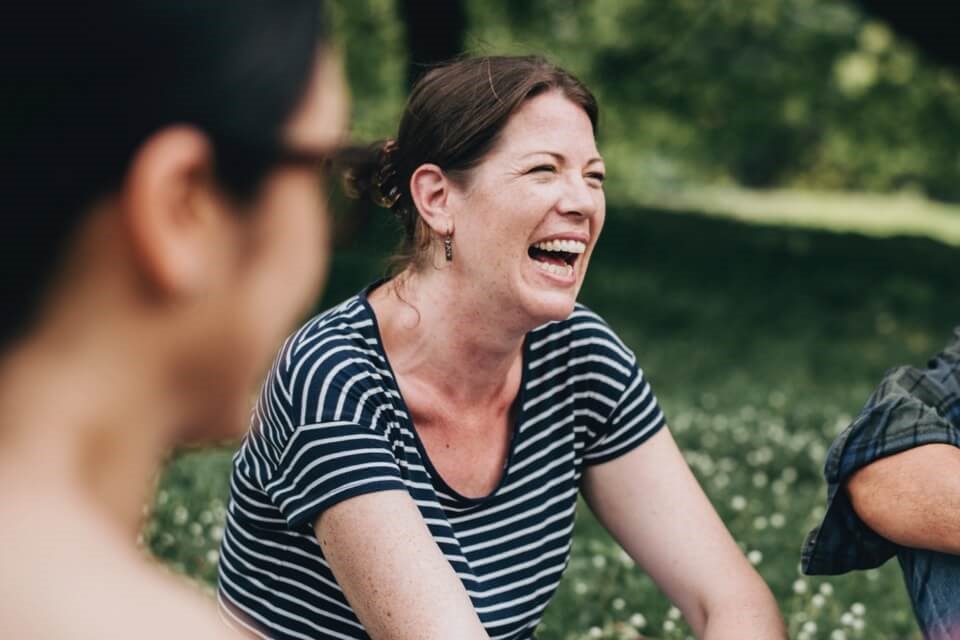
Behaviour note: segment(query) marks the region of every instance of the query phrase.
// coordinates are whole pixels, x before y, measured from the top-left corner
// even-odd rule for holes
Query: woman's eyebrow
[[[564,161],[567,159],[564,155],[554,151],[544,150],[537,150],[525,154],[521,156],[521,159],[525,159],[537,155],[548,155],[559,161]],[[586,165],[592,164],[597,162],[604,163],[603,158],[599,156],[595,156],[588,159],[585,164]]]

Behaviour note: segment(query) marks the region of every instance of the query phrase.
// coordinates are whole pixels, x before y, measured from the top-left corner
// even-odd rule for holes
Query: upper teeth
[[[575,240],[551,240],[537,243],[532,246],[543,251],[562,252],[580,254],[584,253],[587,245],[583,242]]]

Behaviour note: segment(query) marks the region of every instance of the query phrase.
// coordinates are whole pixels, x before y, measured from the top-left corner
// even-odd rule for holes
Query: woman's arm
[[[724,638],[786,639],[784,623],[769,589],[745,558],[714,510],[680,453],[669,431],[662,429],[644,444],[613,460],[588,468],[583,477],[582,492],[597,517],[630,556],[647,571],[666,594],[680,609],[698,637],[713,640]]]
[[[960,555],[960,449],[950,444],[931,444],[921,446],[875,461],[853,474],[846,485],[853,508],[866,525],[881,536],[899,545]]]
[[[453,638],[468,640],[488,640],[487,635],[461,582],[433,539],[419,511],[407,493],[395,490],[364,494],[341,502],[324,511],[315,522],[314,529],[329,565],[355,613],[373,640],[449,640]]]

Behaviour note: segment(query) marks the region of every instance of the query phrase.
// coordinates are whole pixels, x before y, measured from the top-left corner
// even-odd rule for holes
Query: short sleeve
[[[642,371],[634,362],[630,362],[627,380],[619,400],[606,421],[585,448],[584,461],[587,465],[599,464],[617,458],[642,444],[664,426],[665,419],[654,394]]]
[[[267,494],[293,530],[310,526],[323,511],[344,500],[363,494],[388,490],[405,490],[399,467],[386,439],[382,434],[369,428],[346,422],[302,425],[294,429],[281,454],[273,476],[264,487]]]
[[[960,366],[955,343],[942,353],[932,359],[925,370],[907,367],[891,370],[852,424],[840,434],[828,450],[824,473],[827,484],[827,507],[822,522],[807,537],[802,551],[801,564],[805,573],[813,575],[842,573],[879,566],[898,552],[898,547],[873,531],[856,514],[845,489],[846,483],[855,472],[877,460],[917,447],[932,444],[960,445],[957,408],[960,403]]]

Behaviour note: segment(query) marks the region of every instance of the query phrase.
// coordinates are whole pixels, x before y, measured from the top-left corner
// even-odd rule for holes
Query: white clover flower
[[[174,510],[173,515],[173,519],[174,523],[178,525],[182,525],[186,523],[189,518],[189,513],[187,509],[182,505],[178,505]]]
[[[846,632],[841,629],[834,629],[830,635],[830,640],[847,640]]]
[[[857,631],[862,631],[865,625],[863,618],[854,618],[851,626]]]
[[[856,602],[851,605],[850,611],[856,616],[860,617],[864,616],[866,608],[861,602]]]
[[[214,565],[218,562],[219,558],[219,554],[217,550],[211,548],[206,554],[206,560],[210,565]]]
[[[601,638],[603,635],[603,631],[598,627],[594,626],[589,629],[588,634],[589,638]]]
[[[805,580],[801,579],[796,579],[793,584],[793,589],[794,593],[799,594],[805,593],[807,590],[807,584]]]
[[[672,620],[678,620],[682,615],[679,609],[675,606],[671,606],[667,612],[667,617]]]
[[[618,597],[613,600],[612,604],[612,608],[617,611],[620,611],[624,609],[626,605],[626,603],[623,599]]]
[[[676,624],[673,620],[669,620],[664,621],[663,626],[664,631],[671,632],[676,629]]]
[[[822,608],[826,601],[825,597],[821,594],[817,593],[811,599],[811,604],[816,608]]]
[[[754,519],[753,523],[753,527],[758,530],[763,530],[767,528],[768,522],[767,518],[763,516],[759,516]]]
[[[762,552],[758,550],[751,550],[747,555],[749,562],[754,565],[758,565],[762,562],[763,556]]]
[[[640,613],[635,613],[630,616],[629,621],[632,626],[636,628],[641,629],[645,627],[647,623],[646,618]]]
[[[842,624],[848,626],[852,626],[854,621],[855,621],[855,617],[849,612],[844,612],[841,616],[840,620]]]
[[[584,582],[578,579],[574,584],[574,592],[578,595],[583,595],[587,593],[588,589],[588,585]]]
[[[595,568],[599,569],[603,569],[606,565],[607,561],[605,556],[597,554],[592,557],[592,563]]]
[[[731,500],[730,506],[736,511],[740,511],[744,509],[747,505],[747,499],[740,495],[735,495]]]
[[[820,584],[819,588],[819,592],[825,596],[829,596],[833,594],[833,588],[832,584],[824,582]]]
[[[775,513],[770,516],[770,523],[772,527],[777,528],[781,528],[785,525],[786,521],[785,516],[781,513]]]
[[[801,630],[809,634],[814,634],[817,630],[817,624],[813,621],[806,621],[803,625]]]
[[[761,471],[755,473],[752,477],[752,482],[755,488],[762,488],[766,486],[768,482],[768,477],[766,473]]]

